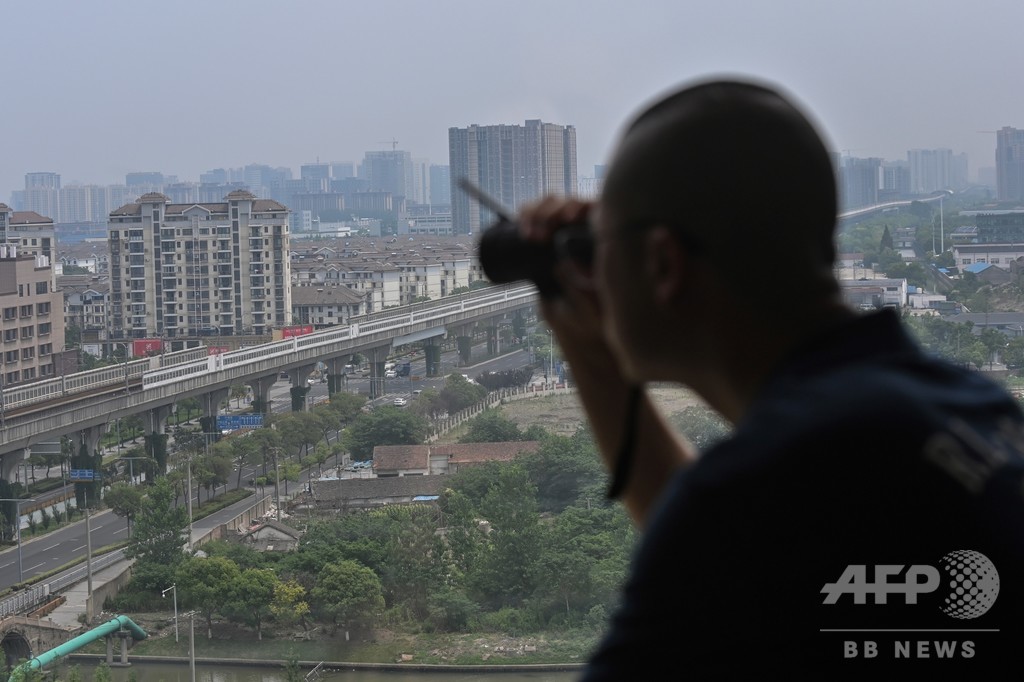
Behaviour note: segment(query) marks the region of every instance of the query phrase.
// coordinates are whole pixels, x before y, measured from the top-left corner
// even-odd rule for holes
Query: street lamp
[[[129,357],[129,346],[123,342],[115,342],[114,343],[124,348],[124,367],[125,389],[126,395],[130,394],[129,381],[129,369],[128,365]]]
[[[553,371],[553,356],[554,352],[553,337],[553,333],[550,327],[547,331],[549,336],[549,380],[553,381],[554,374]]]
[[[21,516],[20,509],[21,502],[26,501],[34,502],[36,498],[0,498],[0,502],[16,502],[16,514],[15,523],[17,543],[18,563],[19,578],[18,583],[22,582],[23,578],[22,546],[21,543]]]
[[[115,458],[121,460],[125,460],[129,461],[130,474],[131,484],[134,485],[135,484],[133,467],[133,460],[152,460],[152,458],[148,457],[126,456],[125,456]]]
[[[175,638],[176,644],[179,640],[178,635],[178,615],[176,595],[176,583],[170,587],[162,590],[161,595],[163,599],[168,591],[172,591],[174,610],[174,616]]]
[[[67,350],[73,349],[77,351],[80,350],[80,346],[73,344],[70,345],[64,344],[60,352],[61,380],[62,394],[66,393],[66,358],[65,354]],[[75,367],[77,370],[78,364],[77,352],[76,357]]]

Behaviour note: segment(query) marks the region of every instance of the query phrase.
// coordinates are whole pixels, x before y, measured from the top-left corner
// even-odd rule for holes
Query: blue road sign
[[[217,426],[219,430],[235,430],[241,428],[257,428],[263,426],[263,414],[246,414],[244,415],[218,415],[217,420]]]
[[[94,470],[90,469],[72,469],[70,472],[70,480],[75,481],[92,481],[94,478]]]

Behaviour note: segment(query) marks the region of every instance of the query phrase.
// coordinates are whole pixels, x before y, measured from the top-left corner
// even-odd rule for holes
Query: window
[[[36,282],[36,295],[42,295],[48,293],[48,283],[44,281]]]
[[[3,313],[3,320],[11,320],[16,319],[17,315],[17,307],[10,307],[8,308],[4,308]]]
[[[46,315],[50,313],[51,306],[52,305],[48,302],[37,304],[36,309],[36,315]]]
[[[23,372],[23,379],[27,381],[35,378],[36,371],[35,368],[26,368]]]
[[[7,384],[14,384],[20,382],[20,372],[14,371],[6,374],[5,380]]]
[[[35,331],[33,326],[27,326],[21,328],[21,339],[30,339],[34,337],[34,333]]]
[[[4,362],[9,363],[16,363],[19,359],[19,355],[17,350],[11,350],[4,353]]]
[[[39,347],[39,354],[42,358],[52,354],[52,344],[46,343],[48,344],[41,344]]]
[[[22,348],[21,355],[21,360],[32,360],[35,356],[35,348],[33,347]]]
[[[20,307],[20,317],[27,318],[32,316],[32,305],[24,305]]]
[[[12,342],[17,340],[18,333],[17,329],[8,329],[4,331],[4,342]]]
[[[51,333],[52,324],[48,322],[44,323],[40,323],[38,326],[38,331],[40,336],[47,335]]]

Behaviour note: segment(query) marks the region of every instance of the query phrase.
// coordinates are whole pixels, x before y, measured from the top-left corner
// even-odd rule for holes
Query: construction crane
[[[383,141],[379,141],[378,144],[391,144],[392,146],[392,151],[396,151],[398,142],[396,139],[392,138],[391,140]]]

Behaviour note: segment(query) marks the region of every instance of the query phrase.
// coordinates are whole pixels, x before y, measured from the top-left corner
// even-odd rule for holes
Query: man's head
[[[777,91],[750,82],[714,81],[690,86],[666,96],[646,109],[627,128],[611,164],[598,209],[599,274],[610,311],[613,338],[628,335],[622,328],[655,309],[644,310],[645,300],[662,296],[680,306],[706,293],[687,288],[688,284],[726,290],[735,298],[758,299],[767,283],[791,296],[833,296],[837,288],[831,270],[835,255],[833,237],[836,215],[835,176],[827,150],[814,127],[798,109]],[[671,271],[683,278],[667,283],[662,273]],[[704,271],[699,281],[685,279],[688,272]],[[637,290],[631,293],[621,290],[627,285]],[[632,346],[626,339],[619,338],[620,345]]]

